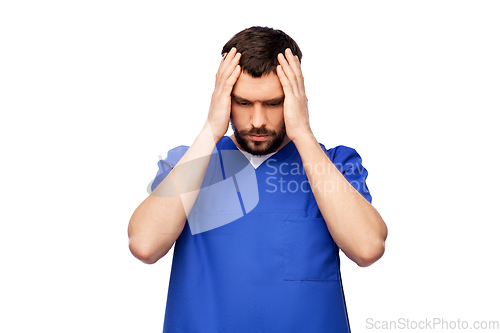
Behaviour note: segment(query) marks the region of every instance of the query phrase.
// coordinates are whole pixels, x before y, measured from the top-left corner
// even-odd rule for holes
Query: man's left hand
[[[288,47],[285,51],[285,57],[282,53],[278,54],[278,61],[281,64],[277,66],[277,74],[283,87],[285,96],[284,105],[284,118],[287,134],[290,139],[294,140],[301,135],[311,133],[307,103],[308,102],[305,91],[304,83],[304,79],[302,74],[300,62],[297,56],[292,54],[291,50]]]

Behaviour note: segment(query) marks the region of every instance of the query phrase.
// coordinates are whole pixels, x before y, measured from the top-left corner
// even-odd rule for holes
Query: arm
[[[384,253],[387,228],[385,223],[377,211],[344,177],[326,155],[316,140],[310,128],[308,120],[307,100],[304,87],[303,79],[298,59],[288,48],[285,53],[286,59],[281,53],[278,57],[280,65],[277,69],[278,76],[283,86],[285,97],[284,116],[288,135],[299,151],[314,196],[332,237],[338,246],[352,260],[362,267],[370,265],[379,259]]]
[[[134,212],[128,225],[129,247],[133,255],[145,263],[153,264],[168,252],[181,233],[185,225],[186,219],[196,199],[204,177],[210,158],[216,144],[226,132],[229,125],[229,121],[231,102],[230,94],[241,70],[238,64],[241,55],[233,48],[222,60],[216,76],[216,83],[207,120],[202,130],[186,153],[166,177],[157,187],[139,206]]]

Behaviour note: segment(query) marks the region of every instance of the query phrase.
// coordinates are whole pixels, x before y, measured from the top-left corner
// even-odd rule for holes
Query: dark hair
[[[265,27],[254,26],[246,29],[233,36],[223,47],[221,54],[228,53],[232,47],[236,47],[237,51],[242,54],[239,63],[243,71],[256,78],[269,74],[272,72],[276,74],[276,68],[279,63],[277,59],[277,55],[284,52],[286,48],[290,48],[293,54],[298,56],[300,62],[302,58],[302,54],[299,47],[295,41],[281,30]]]

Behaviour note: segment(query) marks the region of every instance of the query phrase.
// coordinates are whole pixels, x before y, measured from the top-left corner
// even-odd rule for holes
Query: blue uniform
[[[193,227],[187,223],[175,244],[164,324],[164,332],[177,333],[271,332],[275,333],[308,332],[320,333],[350,332],[340,273],[339,250],[328,230],[309,185],[300,156],[293,142],[290,142],[253,171],[258,187],[258,203],[245,211],[243,180],[238,180],[237,190],[243,212],[242,216],[231,222],[203,232],[193,232]],[[365,182],[368,172],[361,166],[361,158],[354,149],[342,146],[327,150],[322,146],[323,150],[350,183],[371,203],[371,197]],[[152,185],[152,190],[161,182],[186,151],[188,147],[183,146],[171,150],[165,160],[159,161],[159,171]],[[216,151],[238,151],[230,137],[224,137],[217,143]],[[213,160],[221,165],[223,179],[229,176],[223,160]]]

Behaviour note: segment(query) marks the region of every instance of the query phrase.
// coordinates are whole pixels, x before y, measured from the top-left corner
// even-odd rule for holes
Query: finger
[[[235,56],[227,66],[224,70],[224,72],[220,73],[217,74],[215,86],[215,90],[219,92],[223,90],[227,80],[231,76],[238,65],[241,54],[237,53]]]
[[[294,94],[292,85],[290,81],[284,71],[282,66],[278,65],[276,69],[277,69],[277,74],[279,79],[281,83],[285,94],[285,98]]]
[[[292,52],[288,47],[285,51],[285,54],[287,62],[289,63],[296,76],[300,77],[301,75],[302,77],[302,73],[299,60],[298,61],[298,56],[294,56]]]
[[[304,81],[304,80],[299,59],[297,55],[293,55],[292,51],[288,47],[285,51],[285,53],[287,61],[295,74],[297,81],[301,94],[305,94]]]
[[[226,78],[230,76],[238,64],[241,57],[241,55],[240,53],[236,53],[231,59],[226,59],[227,63],[228,62],[226,67],[225,68],[221,73],[221,77],[224,78]]]
[[[286,76],[295,94],[299,95],[299,88],[295,74],[290,66],[288,62],[285,58],[283,54],[279,53],[281,54],[278,54],[278,60],[281,66],[282,70]]]
[[[241,54],[237,52],[233,57],[232,51],[233,53],[237,50],[234,47],[226,56],[226,57],[221,64],[219,70],[216,75],[215,86],[215,92],[220,93],[224,87],[225,83],[227,79],[233,72],[238,65]]]
[[[230,94],[235,84],[241,73],[241,68],[238,64],[236,67],[228,78],[223,86],[223,93],[226,94]]]
[[[224,62],[227,55],[227,53],[224,53],[222,56],[222,58],[219,65],[218,71],[216,73],[215,87],[217,87],[218,80],[220,75],[220,70],[222,66],[222,65]]]
[[[225,70],[233,59],[237,52],[236,48],[233,47],[223,58],[220,65],[218,70],[217,75],[221,75],[223,74]]]
[[[220,68],[225,59],[227,55],[227,53],[224,53],[222,56],[222,58],[220,62],[219,67]]]

